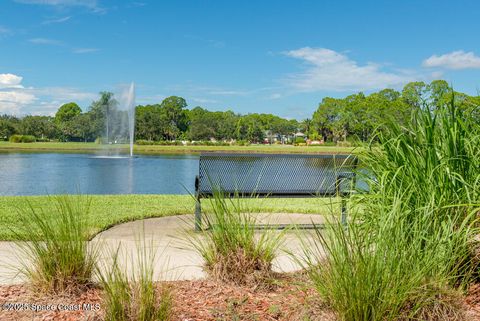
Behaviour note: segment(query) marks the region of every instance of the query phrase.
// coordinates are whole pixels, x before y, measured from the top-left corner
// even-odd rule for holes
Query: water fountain
[[[135,118],[135,89],[133,81],[130,85],[126,99],[126,104],[128,115],[128,125],[129,133],[130,153],[130,157],[133,157],[133,146],[134,140]]]
[[[133,81],[128,87],[124,87],[114,96],[109,93],[104,93],[102,97],[102,103],[105,114],[105,136],[103,140],[108,146],[104,150],[103,157],[107,156],[109,158],[122,158],[120,155],[120,148],[116,148],[112,145],[129,143],[129,156],[133,157],[134,132],[135,126],[135,87]]]

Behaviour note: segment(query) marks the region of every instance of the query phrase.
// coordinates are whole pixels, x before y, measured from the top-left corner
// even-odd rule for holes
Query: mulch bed
[[[327,321],[334,320],[333,314],[324,307],[318,301],[313,290],[306,286],[304,275],[289,275],[284,275],[269,289],[255,289],[230,285],[207,280],[163,282],[163,286],[167,285],[172,291],[174,303],[172,320],[190,321],[219,320],[303,320],[308,316],[309,320]],[[94,321],[103,319],[103,312],[100,288],[93,288],[75,296],[40,296],[27,285],[23,285],[0,286],[0,320],[30,320]],[[83,303],[90,304],[91,310],[84,309]],[[51,311],[52,306],[57,308]],[[70,310],[61,310],[66,308]]]
[[[184,281],[166,282],[172,291],[174,303],[172,320],[188,321],[219,320],[301,320],[334,321],[336,316],[317,299],[314,291],[308,286],[305,277],[299,274],[288,274],[281,276],[277,283],[269,289],[255,289],[230,285],[209,280]],[[0,320],[24,321],[31,320],[94,321],[103,320],[103,313],[100,288],[93,288],[73,296],[58,295],[54,296],[39,295],[26,284],[20,285],[0,286]],[[480,284],[474,284],[470,288],[465,301],[468,308],[468,320],[480,320]]]

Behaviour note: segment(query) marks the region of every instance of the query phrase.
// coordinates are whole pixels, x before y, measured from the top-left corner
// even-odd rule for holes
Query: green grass
[[[351,153],[355,148],[348,147],[326,146],[302,146],[280,145],[262,145],[240,146],[172,146],[150,145],[134,145],[134,153],[141,154],[180,154],[185,153],[189,154],[193,153],[222,151],[226,152],[265,153]],[[121,152],[128,153],[128,145],[101,145],[93,143],[87,143],[69,142],[65,143],[59,142],[16,143],[4,142],[0,142],[0,152],[13,152],[17,151],[34,152],[77,152],[92,153],[106,149],[114,150],[119,149]]]
[[[111,249],[110,257],[111,262],[108,260],[97,266],[97,272],[103,291],[105,317],[105,321],[155,321],[170,320],[173,303],[173,297],[169,288],[163,284],[158,287],[154,282],[155,277],[154,270],[156,263],[155,253],[156,249],[152,240],[148,243],[145,239],[144,226],[142,232],[137,236],[136,243],[136,253],[132,256],[126,255],[125,259],[132,261],[132,270],[129,272],[125,265],[119,262],[120,252],[122,252],[121,244],[116,250]]]
[[[189,195],[92,195],[90,209],[92,220],[92,229],[90,237],[103,230],[120,223],[148,217],[158,217],[182,214],[194,214],[194,199]],[[328,214],[330,205],[336,199],[300,198],[282,199],[272,198],[270,199],[246,199],[245,203],[252,212],[307,213],[313,213]],[[14,240],[18,239],[10,229],[19,223],[19,216],[24,215],[17,211],[18,207],[28,202],[35,208],[47,212],[53,210],[56,206],[50,201],[48,196],[1,196],[0,201],[0,240]],[[204,210],[208,212],[211,208],[208,202],[204,202]]]
[[[413,110],[411,119],[404,127],[393,121],[379,132],[375,148],[367,147],[360,155],[361,162],[367,164],[372,177],[365,179],[370,187],[370,194],[359,195],[357,199],[362,204],[362,211],[351,216],[347,228],[334,224],[324,233],[317,232],[317,248],[306,245],[304,249],[311,278],[320,294],[335,311],[340,319],[345,321],[430,320],[465,320],[462,304],[461,292],[479,267],[474,255],[477,249],[473,243],[479,232],[478,223],[480,180],[480,153],[478,147],[480,143],[480,134],[478,124],[461,110],[452,98],[450,105],[435,106],[427,104]]]
[[[283,241],[283,232],[267,230],[257,236],[255,232],[255,217],[245,204],[245,200],[237,197],[230,199],[226,199],[221,191],[215,191],[209,203],[212,211],[204,216],[208,227],[204,233],[197,234],[189,238],[192,246],[205,260],[204,270],[214,279],[239,285],[248,285],[253,286],[262,285],[272,277],[272,262],[278,253],[277,252]]]

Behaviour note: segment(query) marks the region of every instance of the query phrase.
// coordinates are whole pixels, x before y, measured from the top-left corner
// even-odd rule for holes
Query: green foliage
[[[32,143],[36,141],[36,139],[34,136],[28,135],[12,135],[11,137],[10,135],[9,141],[13,143]]]
[[[320,293],[343,320],[396,320],[400,319],[443,320],[463,320],[464,316],[457,288],[468,283],[479,264],[473,258],[472,242],[479,231],[477,227],[480,194],[479,129],[474,120],[464,114],[452,94],[449,104],[440,103],[439,98],[426,98],[423,84],[419,83],[408,87],[410,103],[414,104],[410,120],[402,126],[392,119],[377,135],[378,144],[374,144],[361,155],[361,162],[368,164],[369,172],[364,178],[369,184],[371,194],[356,196],[362,212],[354,213],[346,229],[334,221],[326,235],[317,230],[317,248],[313,252],[309,246],[304,246],[311,277]]]
[[[451,287],[454,279],[463,273],[457,263],[469,253],[465,245],[476,233],[467,220],[458,216],[442,222],[437,219],[434,207],[423,207],[411,212],[403,203],[403,198],[411,191],[401,191],[393,198],[393,204],[378,207],[376,212],[367,211],[361,216],[353,215],[347,228],[334,221],[325,232],[316,230],[316,248],[309,243],[304,244],[304,252],[310,277],[319,293],[336,312],[341,319],[348,321],[397,320],[402,319],[411,320],[463,320],[463,314],[460,293]],[[375,224],[370,221],[359,224],[366,215],[376,216]],[[418,318],[428,311],[435,316],[430,319]],[[386,180],[381,184],[389,184]]]
[[[90,232],[90,200],[81,196],[74,197],[70,196],[58,196],[50,198],[50,202],[55,206],[46,211],[27,202],[25,206],[19,207],[18,224],[11,227],[13,232],[19,240],[28,236],[31,242],[19,242],[18,244],[22,252],[30,262],[25,261],[18,271],[30,280],[37,290],[55,293],[73,292],[90,284],[95,262],[98,255],[98,248],[94,245],[89,247],[87,239]]]
[[[55,118],[56,122],[60,123],[67,122],[72,120],[82,112],[81,108],[75,103],[74,102],[70,102],[65,104],[61,106],[60,107],[55,115]]]
[[[135,140],[152,141],[181,140],[207,141],[213,138],[218,141],[229,140],[243,140],[253,143],[261,143],[266,136],[290,136],[299,130],[303,132],[311,139],[321,137],[325,142],[332,143],[350,141],[354,139],[365,142],[370,140],[378,129],[391,119],[402,125],[408,121],[413,108],[419,107],[424,102],[436,105],[446,105],[453,94],[451,89],[444,80],[435,80],[428,84],[421,82],[413,82],[406,85],[401,92],[390,89],[385,89],[367,96],[362,93],[353,94],[344,98],[325,97],[311,117],[299,122],[294,119],[289,120],[270,114],[255,113],[243,115],[237,114],[230,110],[224,111],[209,111],[199,106],[187,111],[187,103],[183,97],[171,96],[157,104],[137,106],[135,112]],[[110,142],[125,143],[128,136],[125,125],[128,113],[118,109],[118,104],[112,92],[101,92],[99,98],[91,104],[86,112],[82,112],[79,106],[72,102],[61,106],[57,112],[55,118],[47,116],[26,116],[20,119],[12,116],[0,115],[0,140],[7,140],[11,135],[18,134],[31,135],[45,139],[91,142],[101,136],[104,143]],[[480,123],[480,96],[472,96],[454,92],[456,104]]]
[[[305,142],[305,141],[304,137],[296,137],[295,140],[295,144],[304,144]]]
[[[255,236],[255,218],[241,202],[237,196],[232,199],[226,199],[221,191],[216,191],[211,201],[211,212],[204,213],[207,228],[201,235],[188,237],[190,242],[195,250],[202,256],[205,262],[205,269],[212,278],[241,285],[263,285],[272,277],[272,263],[283,240],[283,232],[268,230],[263,231],[260,236]]]
[[[436,204],[439,216],[447,217],[460,211],[465,214],[469,212],[469,208],[464,206],[456,207],[455,204],[473,204],[480,199],[480,151],[478,147],[480,143],[480,131],[477,123],[457,105],[453,95],[449,104],[434,105],[424,102],[421,107],[414,108],[411,115],[411,121],[402,126],[392,120],[384,130],[378,133],[377,138],[380,144],[381,149],[373,145],[362,154],[364,160],[375,177],[387,176],[389,181],[388,192],[394,195],[396,191],[408,188],[415,190],[410,199],[404,199],[407,205],[412,209],[424,206],[430,202]],[[376,191],[380,188],[372,181],[371,190]]]

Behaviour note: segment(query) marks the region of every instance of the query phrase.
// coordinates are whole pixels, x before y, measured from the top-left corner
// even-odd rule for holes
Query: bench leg
[[[200,198],[197,197],[196,199],[195,210],[195,219],[194,217],[195,223],[195,231],[201,231],[202,229],[202,220],[201,207]]]
[[[341,224],[346,227],[347,223],[347,199],[342,197],[341,202]]]

